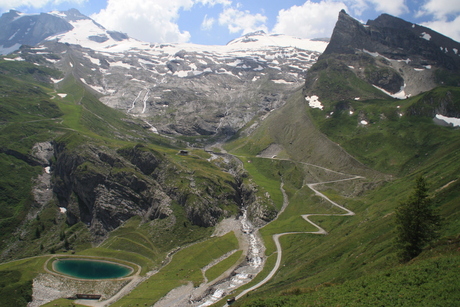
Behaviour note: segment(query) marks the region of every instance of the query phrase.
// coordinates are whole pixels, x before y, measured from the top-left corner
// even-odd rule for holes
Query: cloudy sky
[[[330,37],[340,9],[344,9],[353,17],[364,22],[385,13],[400,17],[408,21],[427,26],[460,42],[460,0],[307,0],[166,0],[0,0],[0,9],[2,13],[13,8],[25,13],[48,12],[54,10],[64,10],[76,8],[86,15],[91,17],[108,29],[121,31],[135,38],[153,43],[160,42],[188,42],[202,44],[225,44],[229,41],[244,34],[258,30],[263,30],[268,33],[286,34],[304,38],[313,38]]]

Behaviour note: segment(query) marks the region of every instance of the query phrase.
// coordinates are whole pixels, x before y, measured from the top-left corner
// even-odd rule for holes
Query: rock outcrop
[[[226,208],[238,208],[239,204],[234,182],[221,182],[205,176],[196,176],[165,159],[159,154],[139,144],[135,146],[114,151],[108,148],[89,145],[81,145],[75,150],[68,150],[64,143],[56,143],[55,152],[56,162],[54,168],[54,191],[60,206],[67,209],[67,222],[72,225],[80,221],[84,222],[90,229],[97,241],[103,239],[107,233],[114,229],[133,216],[141,216],[143,221],[165,218],[178,213],[181,209],[192,224],[204,227],[214,226],[222,218],[230,215]],[[181,205],[179,209],[174,204]]]

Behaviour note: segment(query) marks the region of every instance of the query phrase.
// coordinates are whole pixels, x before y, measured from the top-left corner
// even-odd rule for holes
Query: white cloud
[[[47,5],[55,5],[64,3],[68,3],[81,4],[87,1],[88,0],[0,0],[0,8],[4,10],[6,10],[17,7],[24,7],[39,8],[43,7]]]
[[[201,30],[207,31],[211,30],[215,22],[215,19],[211,17],[209,19],[207,15],[206,14],[201,25]]]
[[[458,42],[460,42],[460,16],[457,16],[454,20],[450,21],[446,21],[442,20],[427,22],[420,24],[426,27],[430,28],[457,41]]]
[[[225,9],[219,16],[219,24],[223,26],[227,26],[230,33],[236,33],[240,32],[243,34],[260,30],[268,31],[268,30],[265,24],[267,20],[267,17],[261,14],[251,14],[248,10],[243,11],[236,8],[231,7]]]
[[[374,10],[378,12],[386,13],[397,16],[401,15],[401,14],[409,12],[408,8],[405,4],[405,0],[369,0],[369,1],[373,6]]]
[[[219,4],[225,6],[230,5],[230,0],[157,0],[153,1],[139,0],[108,0],[107,7],[91,17],[108,29],[121,31],[127,33],[132,37],[149,42],[188,42],[191,36],[189,32],[180,30],[177,22],[181,10],[189,10],[195,5],[213,6]]]
[[[422,9],[418,12],[418,16],[427,15],[433,15],[438,20],[445,20],[449,16],[460,13],[460,1],[456,0],[429,0],[420,8]]]
[[[107,7],[98,13],[90,16],[105,27],[112,30],[117,30],[128,33],[133,37],[144,41],[153,42],[187,42],[190,38],[189,32],[180,30],[176,22],[179,16],[179,9],[190,9],[193,4],[193,0],[158,0],[154,1],[136,0],[108,0]]]
[[[382,13],[386,13],[397,16],[401,15],[401,14],[409,12],[409,10],[405,3],[405,0],[383,0],[385,1],[379,0],[343,0],[350,8],[354,15],[361,16],[365,11],[369,10],[378,12]]]
[[[302,6],[293,6],[286,10],[282,10],[278,13],[277,22],[272,31],[274,33],[280,33],[303,38],[309,38],[330,37],[338,17],[338,13],[343,9],[347,9],[346,5],[341,2],[323,1],[316,3],[307,0]]]

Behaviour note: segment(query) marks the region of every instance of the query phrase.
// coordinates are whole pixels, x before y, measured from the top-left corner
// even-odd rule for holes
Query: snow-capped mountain
[[[64,25],[35,44],[23,42],[34,48],[22,48],[21,52],[42,55],[41,63],[58,68],[79,80],[99,95],[105,104],[142,118],[146,123],[146,127],[153,131],[165,134],[208,135],[232,134],[253,119],[267,114],[285,103],[286,94],[303,84],[306,72],[326,48],[328,42],[317,40],[301,39],[284,35],[270,35],[261,31],[245,35],[224,45],[209,46],[193,44],[153,44],[139,41],[119,32],[110,31],[73,9],[65,12],[53,12],[42,15],[51,20],[57,20]],[[29,17],[16,12],[15,20],[19,21]],[[1,20],[12,20],[4,15]],[[23,41],[15,41],[16,47]],[[54,80],[59,88],[59,80]]]

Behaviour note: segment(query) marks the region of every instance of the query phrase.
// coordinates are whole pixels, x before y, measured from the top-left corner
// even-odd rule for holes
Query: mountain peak
[[[366,50],[370,52],[376,52],[392,59],[405,60],[411,56],[423,54],[424,59],[430,62],[435,62],[447,69],[456,69],[460,68],[460,58],[457,53],[460,49],[460,44],[447,37],[436,32],[428,28],[413,24],[402,19],[384,13],[374,20],[369,20],[365,25],[350,16],[343,9],[340,13],[329,44],[324,52],[323,57],[333,53],[340,54],[353,54],[357,51],[361,50]]]

